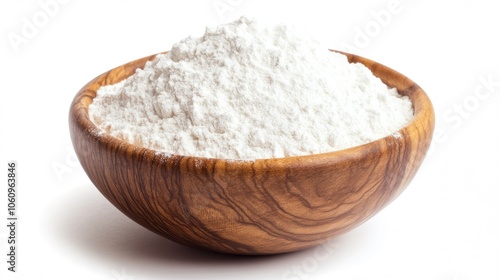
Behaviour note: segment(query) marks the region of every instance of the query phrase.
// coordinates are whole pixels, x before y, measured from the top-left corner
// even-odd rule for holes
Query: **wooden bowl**
[[[124,142],[101,131],[89,120],[88,107],[100,86],[116,83],[133,74],[137,68],[142,68],[154,55],[133,61],[104,73],[91,81],[78,92],[71,105],[69,120],[72,141],[80,162],[90,179],[104,196],[116,207],[133,220],[152,231],[178,243],[233,254],[275,254],[305,249],[347,232],[370,218],[400,194],[412,179],[420,166],[429,147],[434,127],[434,114],[432,105],[427,95],[417,84],[394,70],[368,59],[346,53],[350,62],[359,62],[365,65],[388,86],[397,88],[400,94],[408,96],[413,102],[414,118],[409,125],[387,137],[362,145],[339,151],[314,155],[272,159],[260,159],[253,161],[229,160],[165,154]]]

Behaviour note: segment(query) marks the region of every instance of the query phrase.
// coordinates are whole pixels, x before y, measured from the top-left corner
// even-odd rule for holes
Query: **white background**
[[[1,94],[0,105],[0,176],[0,219],[1,279],[107,279],[120,280],[143,279],[439,279],[454,280],[477,279],[500,279],[500,124],[500,5],[498,1],[419,1],[401,0],[392,5],[390,0],[366,1],[260,1],[238,0],[178,1],[62,1],[46,12],[40,4],[51,1],[1,0],[0,5]],[[289,254],[265,257],[243,257],[222,255],[183,247],[153,234],[132,222],[107,202],[91,183],[75,159],[68,131],[68,110],[73,97],[84,84],[101,73],[134,59],[170,49],[173,43],[189,35],[200,35],[206,25],[215,25],[234,19],[244,14],[268,23],[287,22],[307,29],[331,48],[343,49],[350,44],[351,51],[387,65],[416,81],[430,96],[436,111],[436,132],[432,150],[412,183],[398,199],[365,224],[329,244],[328,250],[320,247]],[[7,207],[6,174],[8,160],[18,160],[18,273],[6,272]],[[35,29],[26,26],[36,24]]]

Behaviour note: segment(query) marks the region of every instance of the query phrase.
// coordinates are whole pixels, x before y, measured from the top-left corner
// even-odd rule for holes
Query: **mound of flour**
[[[399,96],[395,89],[390,89],[361,64],[350,64],[344,55],[331,52],[312,39],[298,34],[293,28],[283,25],[266,27],[246,18],[241,18],[233,22],[213,28],[207,28],[204,35],[199,38],[187,38],[175,44],[167,54],[158,55],[141,70],[118,84],[101,87],[89,108],[90,119],[99,127],[113,136],[137,145],[168,153],[194,156],[239,159],[275,158],[328,152],[363,144],[392,134],[407,124],[413,116],[411,101],[406,97]]]

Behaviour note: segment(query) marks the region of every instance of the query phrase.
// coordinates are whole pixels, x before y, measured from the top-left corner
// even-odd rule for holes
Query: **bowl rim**
[[[382,141],[397,142],[401,144],[406,140],[402,138],[419,139],[420,132],[417,123],[423,123],[422,129],[430,130],[428,144],[430,144],[434,128],[434,110],[430,99],[420,86],[402,74],[382,64],[354,54],[330,49],[330,51],[345,55],[350,63],[361,63],[369,68],[374,75],[378,77],[374,69],[387,72],[397,78],[402,80],[407,87],[403,90],[397,89],[399,94],[408,96],[412,102],[413,118],[405,126],[389,135],[363,144],[329,152],[314,154],[275,158],[235,159],[216,158],[173,154],[135,145],[110,135],[92,122],[89,115],[88,106],[96,95],[97,89],[102,86],[116,83],[125,79],[134,73],[127,75],[109,84],[107,78],[113,71],[124,71],[119,68],[128,68],[132,66],[134,71],[139,68],[143,69],[146,62],[153,60],[157,55],[168,53],[163,52],[137,59],[111,69],[97,76],[81,88],[75,96],[70,108],[70,117],[90,136],[102,145],[120,147],[117,151],[137,154],[151,161],[165,161],[171,159],[179,160],[186,159],[194,160],[199,164],[210,162],[222,162],[229,168],[237,168],[255,164],[264,165],[269,169],[278,168],[282,166],[290,167],[307,165],[312,167],[334,162],[372,157],[379,157],[387,151],[392,145],[378,145]],[[106,81],[94,89],[92,87],[99,81]],[[386,86],[387,82],[380,78]]]

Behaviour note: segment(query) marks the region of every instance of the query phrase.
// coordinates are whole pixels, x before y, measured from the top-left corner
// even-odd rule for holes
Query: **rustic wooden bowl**
[[[177,155],[168,155],[149,149],[129,144],[100,131],[89,119],[88,106],[96,95],[96,90],[103,85],[114,84],[133,74],[137,68],[142,68],[154,55],[133,61],[103,74],[91,81],[78,92],[71,105],[69,122],[72,141],[81,164],[91,180],[103,195],[116,207],[133,220],[152,231],[178,243],[232,254],[274,254],[294,251],[310,247],[347,232],[370,218],[400,194],[412,179],[420,166],[429,147],[434,127],[434,114],[432,104],[423,90],[411,80],[390,68],[362,57],[346,54],[350,61],[364,64],[387,85],[397,88],[401,94],[408,96],[413,101],[414,119],[410,124],[391,135],[373,142],[339,151],[315,155],[250,161],[228,160]]]

